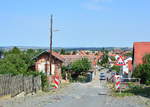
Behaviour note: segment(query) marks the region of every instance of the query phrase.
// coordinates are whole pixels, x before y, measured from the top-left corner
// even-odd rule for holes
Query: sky
[[[53,32],[53,46],[56,47],[132,47],[133,42],[144,41],[150,41],[150,0],[0,0],[0,46],[32,46],[49,47],[49,23],[50,15],[53,14],[53,29],[60,30],[57,32]]]

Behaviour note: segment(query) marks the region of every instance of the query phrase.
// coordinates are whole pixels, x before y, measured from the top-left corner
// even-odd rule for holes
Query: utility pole
[[[49,32],[50,36],[50,55],[49,59],[50,65],[50,76],[52,72],[52,41],[53,37],[52,39],[53,33],[53,15],[51,15],[50,20],[50,34]]]

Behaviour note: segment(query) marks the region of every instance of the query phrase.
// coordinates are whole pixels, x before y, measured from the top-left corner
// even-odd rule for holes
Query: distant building
[[[124,64],[121,68],[121,72],[122,70],[121,75],[125,78],[131,78],[132,72],[132,59],[133,58],[129,57],[125,59],[124,58],[125,66]]]
[[[134,68],[138,65],[143,63],[143,58],[146,54],[150,54],[150,42],[135,42],[133,46],[133,64]]]

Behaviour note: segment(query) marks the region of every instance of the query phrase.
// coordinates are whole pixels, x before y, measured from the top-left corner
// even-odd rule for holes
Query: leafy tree
[[[138,65],[133,73],[133,76],[137,78],[140,78],[141,79],[141,83],[145,83],[143,84],[148,83],[150,82],[150,64],[140,64],[142,65]]]
[[[133,52],[128,52],[130,53],[127,53],[123,56],[132,57],[133,56]]]
[[[69,80],[67,79],[72,80],[71,73],[72,73],[71,70],[71,65],[67,65],[69,66],[62,66],[62,71],[61,75],[62,73],[62,78],[66,80]]]
[[[120,72],[120,68],[122,67],[114,65],[111,69],[116,71],[118,74]]]
[[[86,72],[90,69],[91,69],[91,63],[87,58],[83,58],[80,60],[78,60],[72,63],[71,65],[71,69],[75,72],[77,73],[75,74],[80,74]]]
[[[76,51],[74,51],[73,50],[72,55],[76,55]]]
[[[146,54],[143,58],[143,63],[146,64],[150,64],[150,54]]]
[[[19,48],[15,47],[9,52],[15,54],[20,54],[21,52]]]
[[[60,54],[65,55],[66,53],[65,49],[61,49],[60,52]]]
[[[29,67],[34,63],[32,59],[33,57],[34,56],[40,53],[42,51],[37,50],[29,49],[26,51],[21,51],[19,48],[15,47],[13,49],[4,53],[5,55],[3,59],[0,59],[0,74],[7,74],[18,75],[16,74],[31,75],[35,76],[37,75],[41,75],[42,85],[43,90],[45,90],[46,87],[48,87],[48,82],[45,74],[40,73],[36,72],[31,72],[32,71],[28,69],[30,68]],[[27,71],[31,71],[29,72]]]
[[[14,73],[14,72],[18,73],[18,72],[22,73],[27,72],[29,67],[34,63],[32,59],[37,53],[35,50],[30,49],[26,51],[21,51],[19,48],[15,47],[11,50],[6,52],[5,51],[5,55],[3,59],[0,59],[0,72],[9,72]]]
[[[109,63],[108,65],[109,61],[108,59],[108,55],[107,51],[103,53],[105,54],[102,56],[102,60],[99,62],[97,63],[104,67],[108,67]]]
[[[143,58],[143,64],[138,65],[133,73],[133,76],[137,78],[140,78],[141,79],[141,83],[145,83],[143,84],[147,83],[145,84],[150,84],[150,54],[146,54]]]
[[[116,61],[115,57],[114,56],[110,56],[110,58],[112,61]]]
[[[2,57],[4,53],[4,52],[1,48],[0,51],[0,58],[2,58]]]

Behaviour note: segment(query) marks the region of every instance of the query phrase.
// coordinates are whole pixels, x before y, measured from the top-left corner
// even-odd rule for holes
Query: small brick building
[[[35,57],[35,69],[36,71],[45,73],[49,75],[50,73],[50,51],[45,51],[41,53]],[[63,58],[57,53],[56,52],[52,52],[52,66],[51,64],[52,68],[51,66],[52,70],[51,73],[52,77],[57,75],[58,76],[61,78],[61,69],[63,61]]]
[[[150,42],[135,42],[133,46],[133,64],[134,68],[138,65],[143,63],[143,58],[146,54],[150,54]]]

